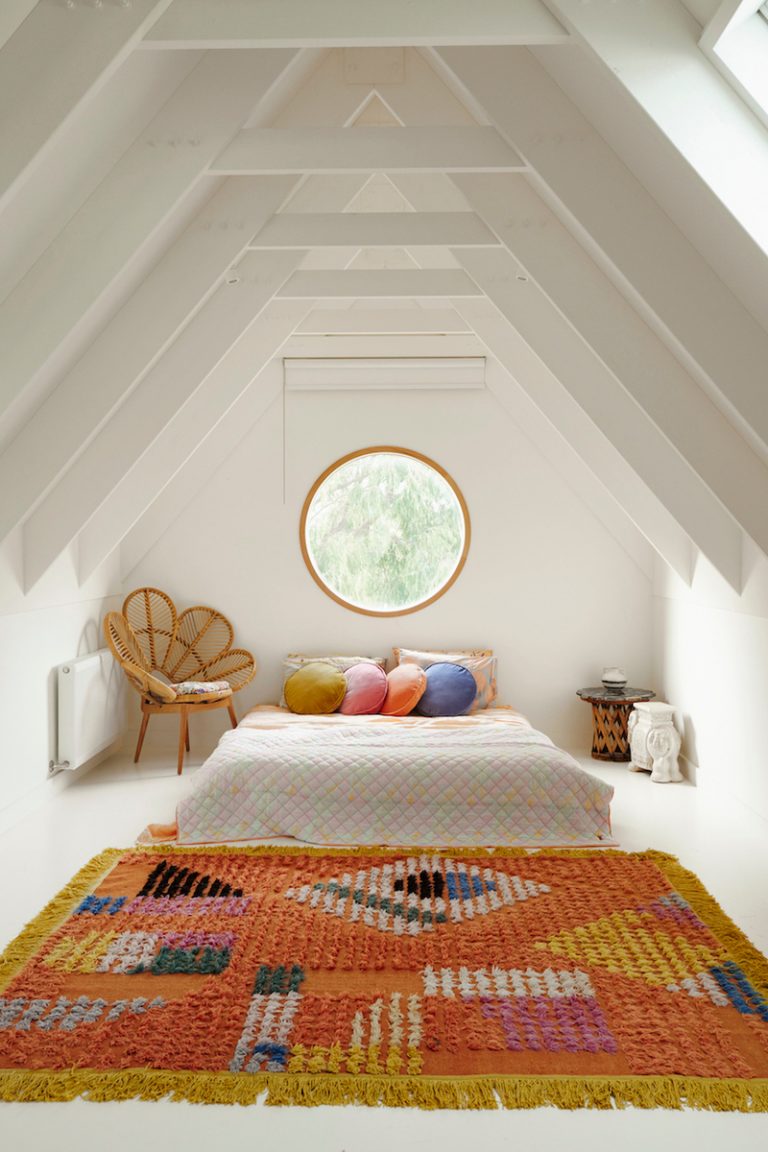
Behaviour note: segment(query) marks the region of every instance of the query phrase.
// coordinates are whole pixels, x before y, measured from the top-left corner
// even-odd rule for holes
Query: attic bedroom
[[[768,6],[754,0],[7,0],[0,5],[0,1000],[0,1121],[10,1149],[252,1145],[256,1141],[323,1150],[528,1145],[764,1147],[768,1106],[768,792],[763,736],[768,659]]]

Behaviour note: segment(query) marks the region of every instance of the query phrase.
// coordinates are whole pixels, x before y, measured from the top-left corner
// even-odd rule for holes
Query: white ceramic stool
[[[678,782],[683,779],[678,763],[678,757],[681,745],[681,738],[674,725],[673,718],[675,709],[671,704],[656,702],[638,702],[628,717],[628,728],[631,757],[629,767],[631,771],[651,770],[651,781],[661,783]]]

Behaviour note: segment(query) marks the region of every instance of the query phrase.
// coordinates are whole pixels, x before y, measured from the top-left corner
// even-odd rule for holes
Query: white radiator
[[[122,733],[124,722],[124,689],[125,679],[108,648],[70,661],[57,668],[57,761],[50,761],[49,768],[52,772],[62,769],[75,770],[117,740]]]

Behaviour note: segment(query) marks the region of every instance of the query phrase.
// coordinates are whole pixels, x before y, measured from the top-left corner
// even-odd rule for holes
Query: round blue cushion
[[[460,715],[468,711],[474,701],[477,691],[477,685],[474,677],[468,669],[460,665],[447,662],[440,662],[430,665],[426,670],[426,688],[416,708],[419,714],[432,717]]]

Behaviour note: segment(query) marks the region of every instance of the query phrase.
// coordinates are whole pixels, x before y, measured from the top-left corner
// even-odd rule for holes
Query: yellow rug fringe
[[[254,1104],[263,1097],[266,1106],[335,1106],[353,1104],[374,1107],[413,1107],[425,1110],[465,1110],[524,1109],[547,1106],[563,1109],[622,1109],[626,1107],[752,1112],[768,1112],[768,1080],[702,1079],[671,1076],[632,1077],[522,1076],[431,1077],[319,1076],[259,1073],[251,1074],[172,1072],[144,1069],[131,1069],[109,1072],[77,1069],[55,1072],[14,1070],[0,1072],[0,1102],[65,1102],[81,1097],[93,1102],[166,1099],[201,1104]]]
[[[50,934],[60,926],[72,911],[129,849],[109,848],[90,860],[21,932],[0,955],[0,994],[31,957],[38,951]]]
[[[628,1077],[550,1076],[383,1077],[339,1075],[331,1077],[280,1073],[233,1074],[228,1072],[171,1072],[150,1069],[37,1071],[0,1069],[0,1101],[37,1102],[70,1100],[81,1096],[91,1101],[172,1099],[204,1104],[252,1104],[266,1094],[265,1104],[312,1106],[352,1104],[426,1109],[514,1109],[550,1106],[562,1109],[689,1108],[716,1111],[768,1112],[768,1079],[711,1079],[669,1076]],[[123,856],[133,852],[174,855],[194,853],[252,855],[358,856],[402,853],[402,847],[365,846],[332,849],[297,846],[173,846],[153,845],[106,849],[87,863],[0,954],[0,993],[53,932]],[[630,854],[614,849],[541,849],[532,854],[551,857],[601,858],[608,854],[651,860],[712,931],[756,987],[768,988],[768,961],[730,919],[695,874],[684,868],[674,855],[654,850]],[[533,855],[524,848],[408,847],[408,852],[469,857],[487,853],[499,859]]]
[[[712,932],[754,985],[764,991],[768,989],[768,960],[752,943],[746,935],[726,914],[695,873],[688,870],[672,855],[653,850],[632,854],[650,860],[657,865],[673,887],[689,904],[693,910]]]

